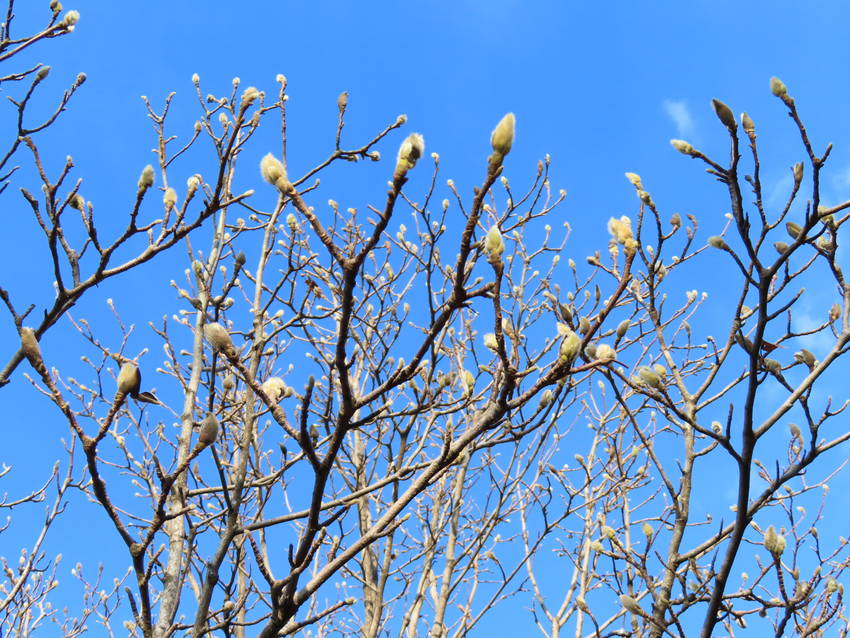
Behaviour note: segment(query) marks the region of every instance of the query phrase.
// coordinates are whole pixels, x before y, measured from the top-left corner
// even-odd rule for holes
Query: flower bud
[[[786,242],[778,241],[774,243],[774,248],[776,249],[777,253],[781,255],[785,253],[789,249],[789,245]]]
[[[559,353],[560,359],[565,362],[570,363],[575,359],[578,354],[581,343],[581,340],[575,332],[570,331],[564,338],[560,344]]]
[[[291,232],[296,233],[299,229],[299,227],[296,216],[292,213],[289,213],[286,218],[286,222]]]
[[[683,154],[691,156],[695,154],[695,149],[691,144],[686,141],[679,139],[671,139],[670,142],[674,149]]]
[[[65,13],[60,24],[60,26],[67,28],[72,27],[78,23],[80,16],[79,12],[75,10],[70,10]]]
[[[250,86],[244,90],[241,99],[241,106],[245,108],[251,105],[260,95],[260,93],[256,87]]]
[[[708,240],[708,244],[713,247],[719,249],[728,250],[729,248],[724,239],[720,236],[711,236]]]
[[[597,359],[605,362],[614,360],[616,357],[616,352],[614,348],[606,344],[599,344],[596,351],[596,357]]]
[[[515,134],[515,117],[513,113],[508,113],[499,122],[491,134],[491,143],[494,153],[494,159],[498,164],[510,152]]]
[[[37,79],[40,81],[45,79],[48,75],[51,69],[51,66],[44,65],[39,68],[36,74]]]
[[[277,403],[286,396],[287,387],[284,382],[280,377],[269,377],[261,386],[262,390],[273,403]]]
[[[553,393],[551,389],[547,389],[542,393],[539,403],[539,408],[542,409],[548,406],[552,402],[553,398]]]
[[[153,166],[149,164],[143,169],[138,182],[138,188],[140,192],[144,192],[153,185],[155,176]]]
[[[648,540],[653,534],[653,530],[651,526],[648,522],[644,522],[642,526],[642,530],[644,534],[647,538]]]
[[[425,144],[423,136],[418,133],[412,133],[403,141],[399,149],[395,171],[395,175],[402,176],[414,167],[419,158],[424,154]]]
[[[746,112],[742,112],[741,117],[742,127],[748,135],[752,135],[755,131],[755,127],[754,122]]]
[[[637,188],[643,190],[641,179],[639,175],[635,173],[630,172],[626,172],[625,175],[628,180]]]
[[[729,106],[719,100],[712,98],[712,106],[718,118],[730,131],[734,131],[738,127],[733,113]]]
[[[498,346],[497,339],[495,333],[488,333],[484,335],[483,341],[484,339],[484,344],[487,348],[497,352]]]
[[[292,186],[288,179],[285,167],[281,161],[275,157],[272,153],[268,153],[262,159],[260,164],[261,174],[264,180],[277,188],[280,192],[285,194],[291,190]]]
[[[770,80],[770,89],[773,95],[778,97],[783,98],[787,95],[787,87],[779,78],[774,76]]]
[[[503,252],[504,252],[505,246],[501,233],[497,225],[493,225],[489,230],[485,239],[484,249],[488,256],[488,260],[492,263],[495,263],[499,261]]]
[[[800,182],[803,178],[804,172],[804,166],[802,162],[797,162],[793,167],[793,172],[794,178],[796,182]]]
[[[770,526],[767,530],[764,535],[763,545],[775,558],[779,558],[786,548],[786,541],[784,536],[777,534],[773,526]]]
[[[619,323],[616,329],[616,335],[618,339],[622,339],[626,334],[631,322],[628,318]]]
[[[166,189],[163,198],[163,203],[167,211],[172,209],[176,205],[177,199],[177,194],[175,189],[171,187]]]

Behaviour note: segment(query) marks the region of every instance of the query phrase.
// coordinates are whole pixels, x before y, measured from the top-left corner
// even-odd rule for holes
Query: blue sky
[[[176,91],[172,125],[176,134],[188,135],[197,113],[190,76],[198,72],[205,92],[229,93],[231,78],[274,92],[276,73],[289,79],[290,165],[304,170],[332,149],[338,92],[350,91],[346,136],[359,141],[406,112],[409,130],[424,133],[427,151],[440,153],[443,177],[452,177],[464,193],[483,176],[491,128],[507,110],[517,114],[517,137],[505,171],[512,180],[530,179],[539,158],[552,155],[551,186],[568,190],[567,202],[557,212],[573,226],[576,262],[607,241],[606,219],[636,211],[634,192],[622,173],[636,171],[663,211],[697,214],[704,238],[721,230],[728,205],[723,188],[704,175],[701,167],[671,150],[668,139],[681,136],[711,154],[724,159],[726,138],[709,105],[712,96],[725,100],[736,113],[746,109],[760,128],[769,205],[781,203],[790,165],[803,157],[786,112],[767,89],[771,75],[782,77],[797,100],[817,149],[836,142],[824,188],[827,203],[835,203],[850,190],[850,116],[845,64],[850,5],[840,2],[689,2],[575,3],[548,1],[364,2],[224,2],[154,1],[135,3],[81,0],[64,4],[82,14],[74,34],[32,49],[22,59],[53,66],[42,98],[59,93],[82,70],[89,78],[58,123],[41,138],[53,171],[70,153],[103,222],[110,225],[110,212],[127,206],[141,167],[152,161],[153,137],[140,95],[159,105],[169,91]],[[14,384],[0,391],[0,413],[7,415],[0,461],[16,467],[0,491],[10,491],[46,474],[65,430],[55,412],[21,378],[22,367]],[[21,306],[35,302],[38,313],[51,295],[49,268],[31,255],[44,253],[20,195],[12,188],[0,197],[7,234],[17,239],[2,255],[3,281]],[[107,323],[105,299],[144,285],[144,294],[124,298],[125,308],[138,311],[137,328],[143,336],[146,324],[174,311],[174,294],[166,282],[181,275],[185,254],[147,266],[120,283],[105,283],[71,313]],[[100,513],[78,498],[74,516],[61,532],[83,542],[91,530],[78,522]],[[47,2],[18,2],[19,29],[40,25],[47,15]],[[45,339],[45,350],[67,354],[70,367],[78,357],[63,350],[70,333],[65,320]],[[341,184],[355,203],[384,188],[376,173],[373,183]],[[680,283],[722,296],[724,282],[703,272],[699,284]],[[17,344],[8,317],[0,340],[5,358]],[[243,161],[254,162],[272,147],[257,144]],[[394,156],[400,135],[380,148],[385,158]],[[107,536],[97,546],[109,546],[115,539]]]

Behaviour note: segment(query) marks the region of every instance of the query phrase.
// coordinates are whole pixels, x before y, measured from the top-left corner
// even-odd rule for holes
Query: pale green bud
[[[626,334],[631,323],[629,319],[625,319],[619,323],[616,329],[616,335],[618,339],[623,338]]]
[[[581,344],[581,340],[575,332],[570,331],[564,338],[560,344],[559,353],[560,359],[568,363],[573,361],[578,354]]]
[[[494,153],[498,155],[500,160],[510,152],[515,134],[515,117],[513,113],[507,113],[500,121],[491,134],[491,143]]]
[[[708,244],[713,247],[719,249],[728,250],[729,247],[721,236],[711,236],[708,240]]]
[[[403,175],[413,168],[420,157],[424,154],[425,146],[424,137],[418,133],[412,133],[403,141],[399,149],[395,171],[395,175]]]
[[[155,176],[154,170],[152,165],[148,164],[143,170],[140,176],[138,183],[138,187],[141,192],[145,191],[153,185]]]
[[[483,338],[484,344],[487,348],[497,352],[498,346],[496,335],[493,333],[486,333]]]
[[[261,386],[262,390],[273,403],[277,403],[286,396],[287,387],[283,380],[279,377],[269,377]]]
[[[616,352],[614,348],[606,344],[599,344],[596,351],[596,358],[602,361],[613,361],[616,357]]]
[[[489,230],[485,239],[484,249],[488,256],[488,260],[492,263],[499,261],[502,253],[504,252],[505,246],[504,241],[498,226],[494,225]]]
[[[289,181],[286,170],[282,162],[271,153],[267,153],[262,159],[260,164],[261,174],[264,180],[270,184],[274,185],[280,192],[286,193],[293,187]]]
[[[787,95],[787,87],[779,78],[774,76],[770,80],[770,89],[773,95],[782,98]]]
[[[731,131],[735,130],[738,127],[733,113],[729,106],[717,99],[712,99],[712,106],[719,120]]]
[[[679,139],[671,139],[670,142],[674,149],[683,154],[691,156],[695,154],[695,150],[693,146],[686,141]]]
[[[166,189],[163,198],[163,203],[166,210],[170,210],[176,205],[177,199],[177,194],[175,189],[171,187]]]
[[[292,213],[289,213],[286,218],[286,222],[291,232],[296,233],[299,229],[299,227],[296,216]]]

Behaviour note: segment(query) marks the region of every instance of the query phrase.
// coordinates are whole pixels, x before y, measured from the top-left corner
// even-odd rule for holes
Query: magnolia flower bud
[[[618,219],[613,217],[608,219],[607,230],[611,234],[613,239],[618,243],[624,245],[630,240],[633,239],[633,233],[629,216],[622,216]]]
[[[624,337],[631,323],[629,319],[626,319],[619,323],[616,329],[616,335],[619,340]]]
[[[338,111],[342,112],[346,109],[348,101],[348,95],[349,95],[347,91],[344,91],[339,94],[337,101]]]
[[[486,333],[483,338],[484,344],[487,348],[497,352],[498,346],[497,339],[495,333]]]
[[[227,356],[231,356],[235,354],[235,349],[231,338],[226,328],[219,323],[210,323],[205,325],[203,329],[205,337],[212,347],[215,352],[223,353]]]
[[[261,385],[261,389],[269,398],[272,402],[276,403],[286,396],[287,387],[284,382],[280,377],[270,377]]]
[[[286,222],[291,232],[296,233],[299,229],[299,227],[296,216],[292,213],[289,213],[286,218]]]
[[[40,81],[45,79],[48,75],[52,67],[45,65],[39,68],[36,74],[37,79]]]
[[[780,255],[784,254],[789,248],[789,246],[786,242],[778,241],[774,243],[774,247]]]
[[[543,409],[551,403],[553,399],[553,393],[551,389],[547,389],[542,393],[539,403],[539,408]]]
[[[601,532],[604,537],[608,539],[614,539],[616,536],[616,531],[611,527],[606,525],[602,525]]]
[[[581,317],[579,321],[579,326],[578,326],[580,334],[586,334],[590,331],[591,325],[589,319],[586,317]]]
[[[729,106],[717,99],[713,98],[712,101],[712,106],[718,118],[730,131],[734,131],[738,127],[733,113]]]
[[[653,530],[651,526],[648,522],[644,522],[642,526],[642,530],[645,536],[649,539],[653,534]]]
[[[395,171],[395,175],[402,176],[414,167],[419,158],[424,154],[425,144],[423,136],[418,133],[412,133],[403,141],[399,149]]]
[[[630,172],[626,172],[625,175],[628,180],[637,188],[642,190],[642,184],[640,176],[638,174]]]
[[[578,354],[581,344],[581,340],[575,332],[569,331],[560,344],[559,353],[560,359],[565,362],[570,363],[575,359]]]
[[[241,99],[241,104],[243,108],[250,106],[260,95],[260,93],[256,87],[250,86],[244,90]]]
[[[72,27],[78,23],[80,16],[79,12],[75,10],[69,10],[64,15],[60,25],[66,28]]]
[[[498,262],[505,248],[505,244],[498,226],[494,225],[489,230],[485,239],[484,249],[488,256],[488,260],[492,263]]]
[[[708,240],[708,244],[713,247],[719,249],[728,250],[729,248],[724,239],[720,236],[711,236]]]
[[[610,346],[606,344],[599,344],[596,351],[596,358],[602,361],[610,361],[616,359],[616,353],[615,349]]]
[[[260,164],[261,174],[264,180],[274,186],[281,192],[285,194],[291,190],[292,186],[288,179],[285,167],[281,161],[275,157],[272,153],[268,153],[262,159]]]
[[[674,149],[683,154],[691,156],[695,154],[695,149],[691,144],[686,141],[679,139],[671,139],[670,142]]]
[[[782,98],[787,95],[787,87],[779,78],[774,76],[770,80],[770,89],[773,95]]]
[[[474,388],[475,382],[475,378],[469,370],[464,370],[463,377],[465,389],[467,395],[471,394]]]
[[[211,413],[208,413],[206,417],[202,422],[199,437],[199,442],[204,445],[210,445],[216,441],[220,427],[218,419]]]
[[[765,533],[763,543],[765,548],[776,558],[780,557],[786,547],[786,541],[784,536],[777,534],[773,526],[770,526]]]
[[[491,134],[491,145],[494,151],[493,158],[495,163],[500,164],[505,155],[509,153],[511,149],[515,134],[515,117],[513,113],[508,113],[499,122]]]
[[[794,178],[796,182],[800,182],[803,178],[804,172],[804,166],[802,162],[797,162],[793,167],[793,172]]]
[[[138,182],[138,188],[140,192],[144,192],[153,185],[155,176],[153,166],[149,164],[143,169]]]
[[[647,366],[643,366],[638,369],[638,376],[644,383],[654,388],[659,388],[663,386],[660,376],[651,368]]]
[[[177,199],[177,194],[175,188],[170,187],[166,189],[163,198],[163,202],[166,210],[170,210],[176,205]]]
[[[744,111],[741,116],[742,127],[748,135],[754,134],[755,130],[755,126],[753,121],[749,115]]]

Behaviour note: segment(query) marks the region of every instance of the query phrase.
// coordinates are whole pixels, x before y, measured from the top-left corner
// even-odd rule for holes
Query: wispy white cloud
[[[666,113],[672,120],[677,128],[677,132],[680,137],[687,138],[692,137],[695,131],[694,122],[686,102],[684,100],[678,101],[668,99],[663,102],[663,107]]]

